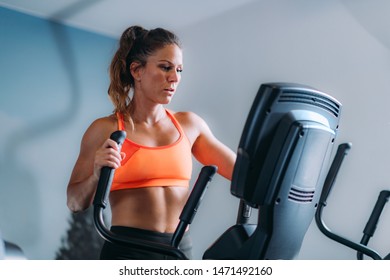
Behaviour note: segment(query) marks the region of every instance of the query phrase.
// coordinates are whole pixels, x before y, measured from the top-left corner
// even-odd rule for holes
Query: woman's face
[[[182,51],[177,45],[173,44],[172,45],[168,45],[157,51],[149,57],[145,66],[139,68],[138,73],[135,74],[136,82],[135,93],[155,103],[162,104],[168,104],[174,95],[181,79],[181,74],[183,67]]]

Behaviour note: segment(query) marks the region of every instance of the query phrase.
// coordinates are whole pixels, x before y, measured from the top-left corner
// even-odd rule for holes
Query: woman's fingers
[[[110,139],[107,139],[100,148],[96,151],[95,155],[94,164],[94,173],[98,176],[100,175],[100,171],[102,167],[106,166],[115,169],[121,166],[122,156],[119,150],[119,148],[116,142]]]

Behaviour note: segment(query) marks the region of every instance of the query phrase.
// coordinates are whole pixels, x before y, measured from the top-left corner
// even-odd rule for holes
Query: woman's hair
[[[145,66],[149,56],[153,54],[160,49],[168,45],[175,44],[181,48],[181,44],[177,36],[168,30],[161,28],[147,30],[139,26],[133,26],[126,29],[123,33],[120,39],[118,48],[111,62],[109,70],[110,82],[108,93],[115,107],[114,113],[119,112],[126,117],[129,117],[128,107],[130,103],[131,99],[129,92],[132,87],[134,87],[134,79],[130,72],[130,65],[134,62],[138,62],[141,66]]]

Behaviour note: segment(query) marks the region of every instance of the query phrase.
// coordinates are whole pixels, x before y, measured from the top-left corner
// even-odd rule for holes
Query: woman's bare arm
[[[108,118],[103,118],[94,121],[86,131],[81,141],[80,152],[70,177],[69,183],[67,189],[67,207],[73,212],[77,212],[85,210],[91,205],[96,189],[100,174],[100,171],[103,166],[110,166],[108,167],[116,168],[120,166],[121,156],[118,151],[118,147],[115,141],[108,139],[110,135],[116,128]]]
[[[193,154],[197,160],[201,163],[205,165],[216,165],[218,168],[218,173],[230,181],[232,178],[233,170],[236,159],[236,154],[229,148],[215,137],[206,122],[200,117],[193,113],[189,113],[188,118],[189,116],[190,121],[197,130],[199,134],[193,144],[192,150]]]

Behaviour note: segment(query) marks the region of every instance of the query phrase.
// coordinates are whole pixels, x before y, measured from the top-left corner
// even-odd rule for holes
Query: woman
[[[172,99],[180,82],[183,68],[182,53],[179,41],[173,33],[161,28],[148,31],[138,26],[133,26],[124,31],[120,40],[120,45],[110,65],[110,80],[109,95],[116,109],[112,115],[95,120],[86,131],[81,142],[80,153],[71,175],[67,191],[67,205],[71,211],[76,212],[87,209],[91,204],[96,190],[101,168],[106,165],[116,170],[109,198],[112,215],[112,231],[118,233],[156,241],[169,243],[171,237],[176,228],[182,208],[189,194],[189,182],[192,171],[192,155],[203,165],[217,165],[219,174],[231,180],[236,154],[216,139],[203,119],[191,112],[173,112],[164,108]],[[101,254],[101,259],[164,259],[163,255],[126,248],[122,248],[105,242]],[[126,131],[127,137],[120,152],[116,143],[109,138],[110,134],[118,129]],[[183,238],[179,248],[191,259],[191,242],[187,232]]]

